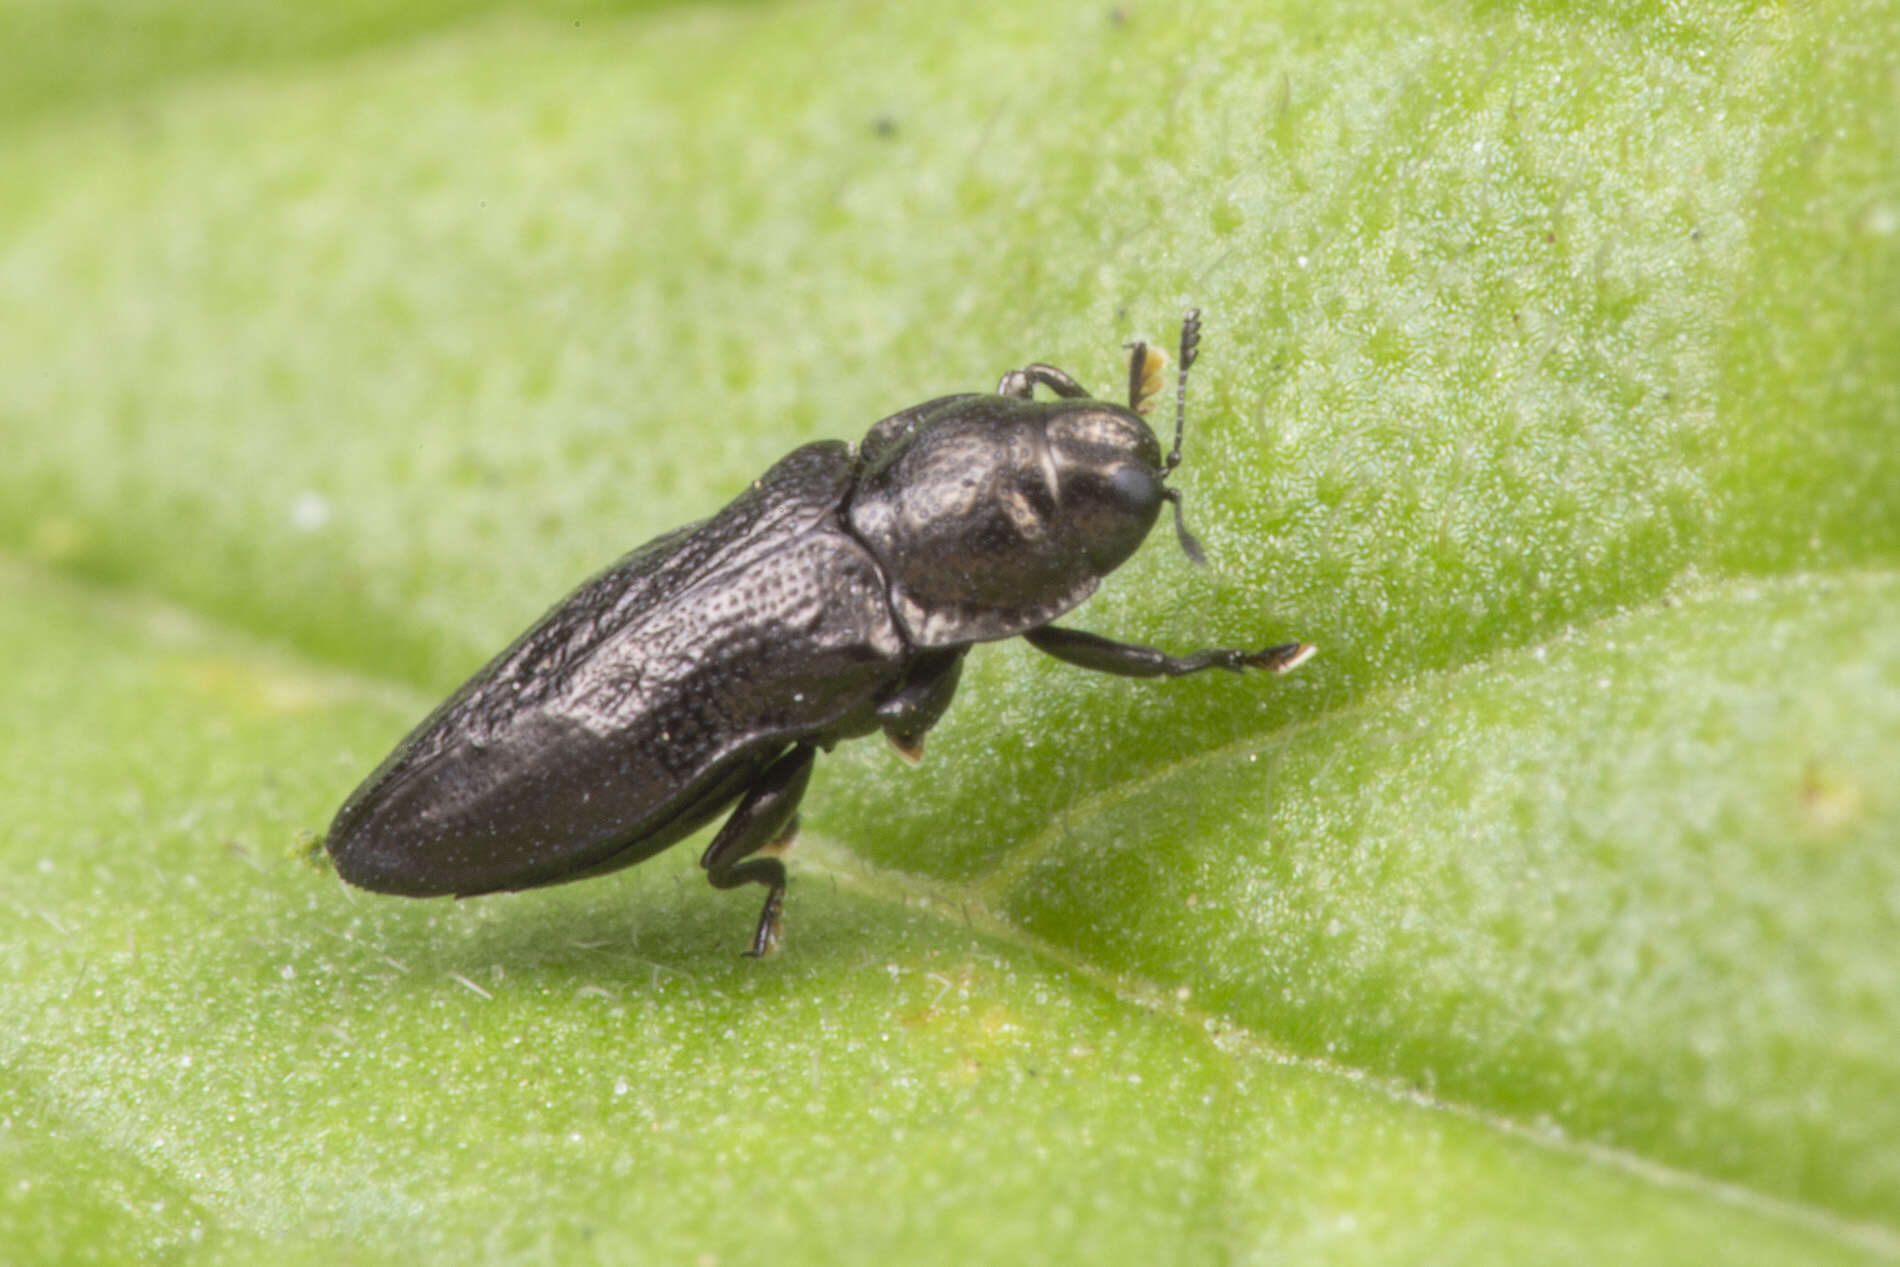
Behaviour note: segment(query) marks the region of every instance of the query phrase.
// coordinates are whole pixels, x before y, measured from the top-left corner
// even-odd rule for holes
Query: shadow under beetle
[[[1180,461],[1187,375],[1199,342],[1199,312],[1190,309],[1180,331],[1174,448],[1165,456],[1140,411],[1159,385],[1162,356],[1132,344],[1127,407],[1094,399],[1066,372],[1038,363],[1005,373],[994,395],[960,394],[927,401],[876,423],[856,450],[836,440],[796,448],[716,516],[657,538],[586,582],[472,678],[409,734],[340,808],[325,841],[342,879],[371,890],[413,896],[468,895],[562,883],[641,862],[737,804],[699,861],[716,889],[757,882],[769,891],[747,953],[762,956],[778,946],[787,874],[775,847],[789,845],[817,750],[879,729],[912,762],[953,696],[970,645],[1020,635],[1044,652],[1087,669],[1134,677],[1177,676],[1208,669],[1288,671],[1313,652],[1297,641],[1254,652],[1214,648],[1179,657],[1052,625],[1134,552],[1170,501],[1181,547],[1197,563],[1201,557],[1166,479]],[[1058,399],[1033,400],[1038,385]]]

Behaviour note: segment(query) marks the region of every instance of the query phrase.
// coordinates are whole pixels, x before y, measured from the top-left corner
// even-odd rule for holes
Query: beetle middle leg
[[[1300,665],[1316,651],[1313,645],[1295,642],[1253,651],[1230,649],[1207,649],[1176,657],[1151,647],[1120,643],[1082,631],[1046,626],[1026,632],[1025,638],[1043,652],[1085,669],[1132,677],[1176,677],[1216,667],[1236,672],[1251,668],[1283,673]]]
[[[1071,375],[1054,367],[1039,362],[1007,372],[999,382],[995,394],[1023,399],[1030,399],[1035,386],[1040,385],[1047,387],[1059,396],[1069,398],[1087,398],[1090,394]]]
[[[762,957],[776,949],[781,938],[781,912],[786,889],[786,869],[777,857],[752,857],[764,848],[789,842],[797,830],[797,808],[807,788],[815,757],[815,749],[800,743],[765,769],[748,790],[699,860],[714,888],[725,890],[747,883],[762,884],[769,889],[747,956]]]
[[[898,687],[877,705],[876,716],[891,744],[904,759],[914,765],[922,760],[924,736],[940,719],[952,700],[959,680],[964,648],[925,652],[918,657]]]

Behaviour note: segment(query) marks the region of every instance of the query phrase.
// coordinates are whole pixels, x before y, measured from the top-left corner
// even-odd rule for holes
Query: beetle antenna
[[[1198,566],[1206,564],[1204,552],[1198,541],[1186,527],[1182,507],[1182,495],[1178,489],[1170,488],[1164,490],[1163,495],[1172,505],[1177,538],[1182,549],[1192,563]]]
[[[1200,310],[1192,307],[1184,314],[1179,347],[1177,378],[1177,413],[1174,446],[1165,461],[1162,474],[1164,479],[1180,463],[1184,434],[1186,385],[1189,370],[1197,354],[1200,335]],[[1177,538],[1184,553],[1195,565],[1205,565],[1205,556],[1201,546],[1185,525],[1181,492],[1169,487],[1163,494],[1172,504]]]
[[[1164,476],[1175,469],[1180,463],[1184,431],[1186,385],[1189,370],[1197,354],[1200,335],[1200,309],[1191,307],[1184,315],[1179,348],[1177,378],[1177,423],[1174,445],[1164,464]],[[1175,503],[1178,524],[1180,511],[1178,498]]]

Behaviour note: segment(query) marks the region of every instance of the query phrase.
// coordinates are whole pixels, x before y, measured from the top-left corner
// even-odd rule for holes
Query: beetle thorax
[[[939,646],[1011,636],[1045,623],[1083,600],[1140,545],[1155,519],[1162,499],[1160,447],[1144,421],[1126,409],[1092,400],[1040,403],[1001,397],[959,399],[917,425],[861,472],[848,511],[850,525],[888,572],[898,616],[917,645]]]

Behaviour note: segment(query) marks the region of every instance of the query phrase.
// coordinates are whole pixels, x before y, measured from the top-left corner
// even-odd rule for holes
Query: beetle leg
[[[786,872],[783,862],[775,857],[752,857],[767,847],[789,844],[797,829],[797,807],[807,787],[816,750],[801,743],[762,771],[699,860],[714,888],[725,890],[750,882],[767,886],[768,893],[747,955],[759,958],[777,949],[782,933],[780,915],[786,888]]]
[[[999,382],[995,394],[1026,399],[1031,398],[1035,385],[1045,386],[1061,397],[1074,398],[1088,398],[1090,393],[1066,372],[1046,364],[1036,363],[1006,373]]]
[[[912,765],[921,762],[924,735],[937,723],[950,703],[959,681],[964,648],[923,653],[917,658],[896,690],[877,705],[876,715],[893,747]]]
[[[1229,649],[1207,649],[1177,657],[1147,646],[1119,643],[1082,631],[1046,626],[1028,631],[1024,637],[1037,648],[1057,658],[1086,669],[1132,677],[1182,676],[1214,667],[1238,672],[1252,667],[1282,674],[1300,665],[1316,651],[1312,645],[1301,643],[1288,643],[1253,652]]]

